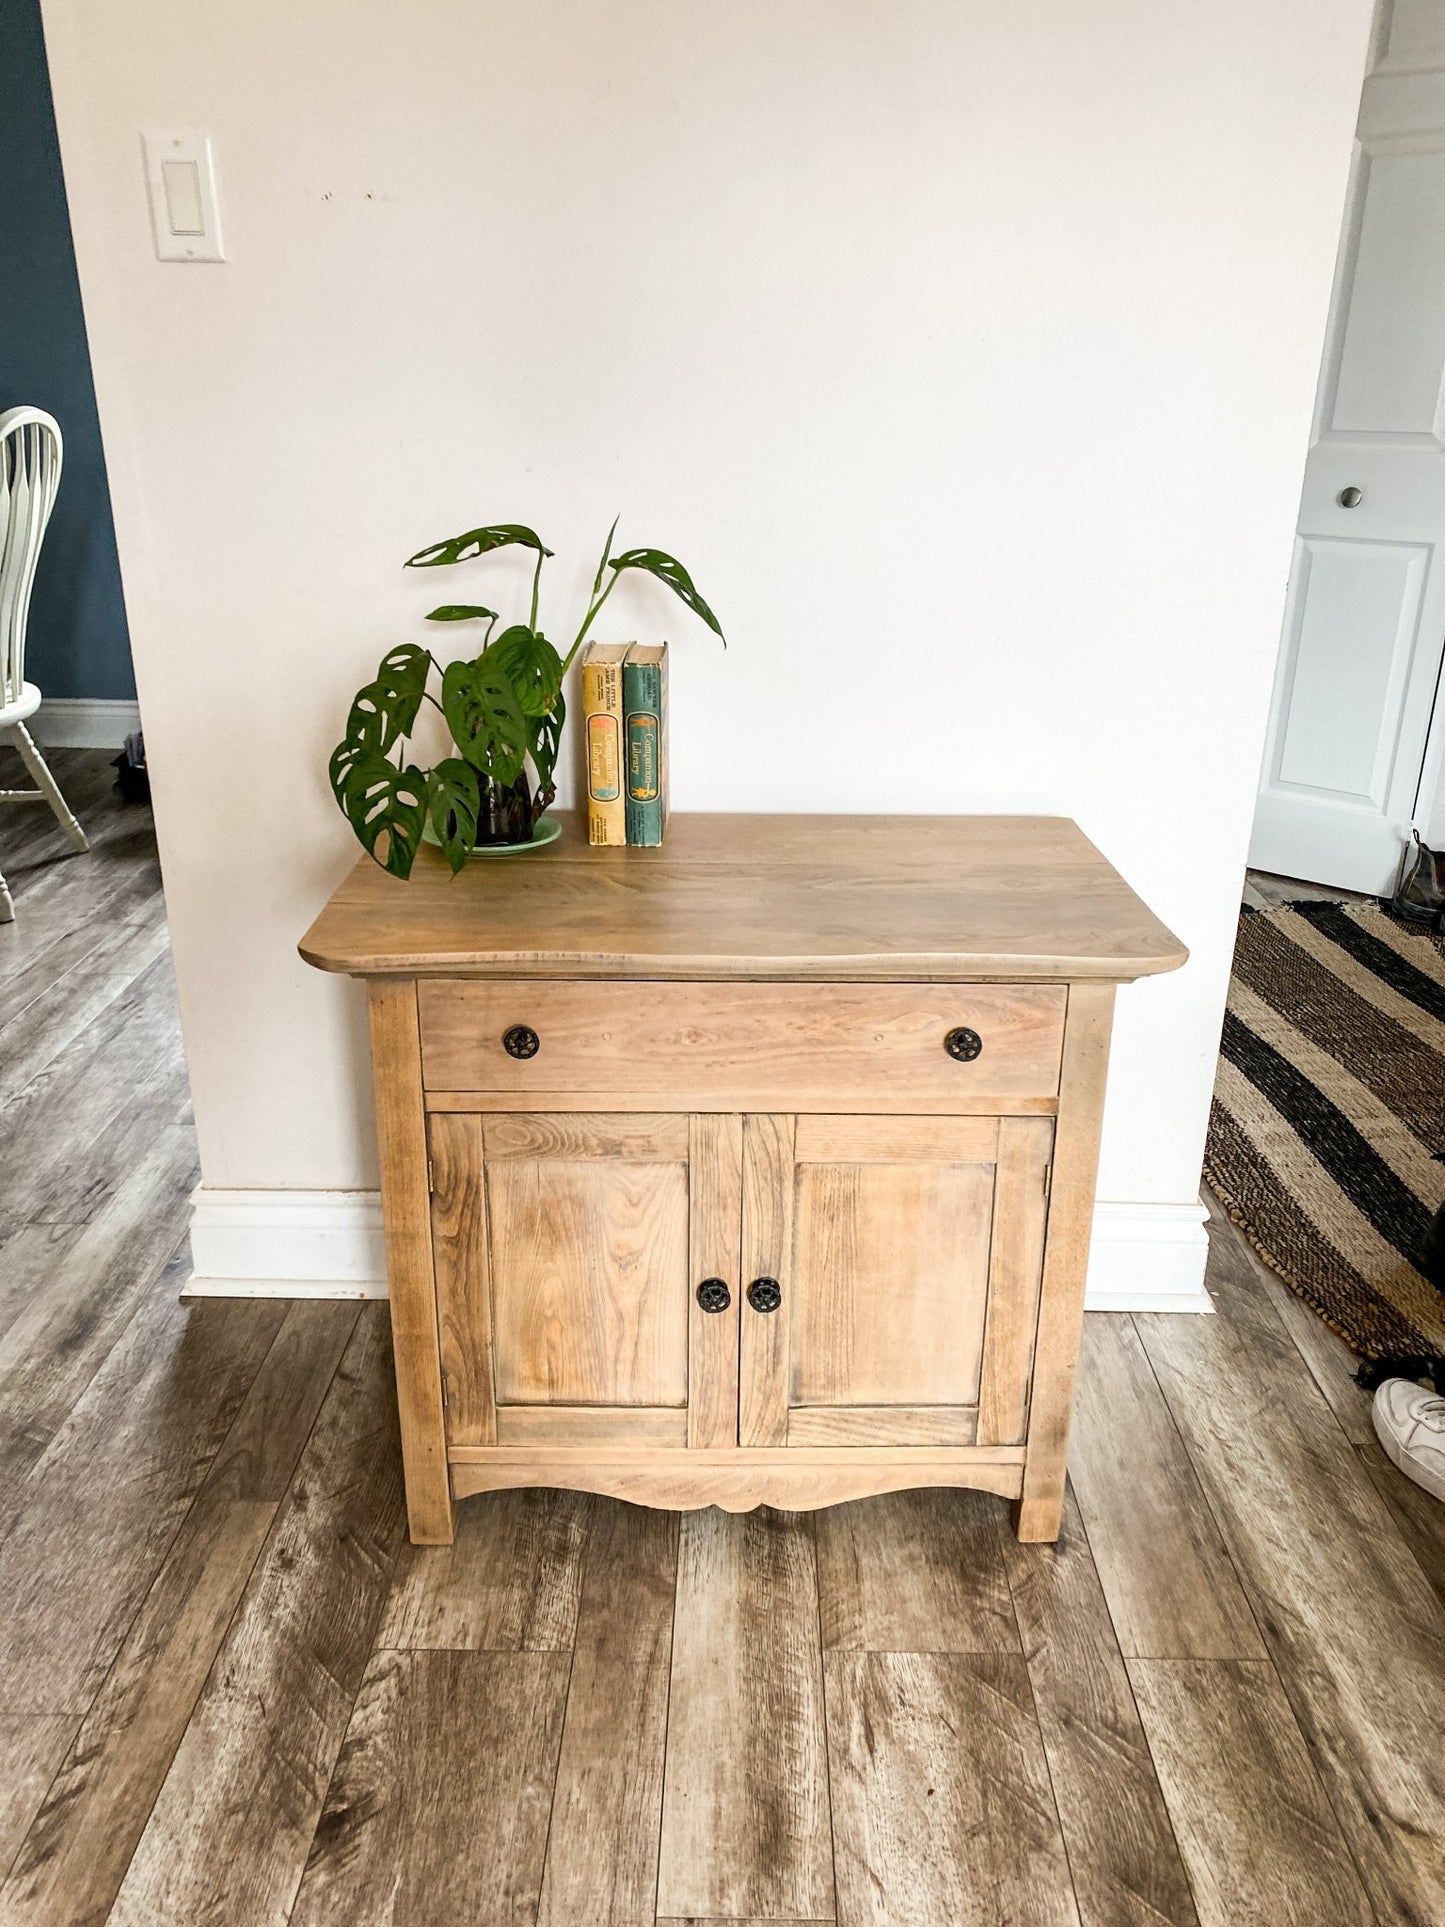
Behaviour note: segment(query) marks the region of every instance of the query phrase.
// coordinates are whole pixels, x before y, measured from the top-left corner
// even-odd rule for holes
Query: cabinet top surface
[[[300,943],[301,955],[317,968],[359,975],[506,975],[611,978],[899,980],[1131,978],[1177,969],[1188,953],[1068,818],[674,814],[660,849],[590,849],[584,819],[571,813],[560,841],[533,853],[472,862],[453,879],[438,851],[424,847],[408,882],[388,876],[366,855],[360,858]]]

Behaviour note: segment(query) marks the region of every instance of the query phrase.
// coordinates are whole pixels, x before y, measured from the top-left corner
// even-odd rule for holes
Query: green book
[[[662,843],[668,814],[667,644],[631,646],[623,664],[623,698],[626,780],[625,821],[628,846],[655,847]]]

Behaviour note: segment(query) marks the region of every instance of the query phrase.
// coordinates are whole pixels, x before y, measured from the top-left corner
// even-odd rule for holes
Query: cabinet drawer
[[[1035,1100],[1042,1107],[1057,1094],[1067,989],[1063,985],[886,985],[432,980],[418,983],[424,1080],[430,1093],[570,1094],[597,1108],[636,1097],[668,1100],[689,1109],[960,1110],[986,1108],[991,1100]]]

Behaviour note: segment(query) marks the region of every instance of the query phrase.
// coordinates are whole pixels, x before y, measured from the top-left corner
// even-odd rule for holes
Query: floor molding
[[[1214,1307],[1203,1284],[1208,1252],[1206,1205],[1097,1202],[1095,1207],[1085,1299],[1085,1310],[1107,1311],[1211,1313]]]
[[[191,1239],[195,1275],[185,1288],[187,1296],[333,1298],[386,1298],[385,1256],[379,1194],[359,1191],[239,1190],[201,1186],[193,1193]],[[1085,1302],[1089,1310],[1208,1313],[1213,1307],[1202,1282],[1208,1247],[1204,1204],[1097,1204]]]
[[[76,747],[120,750],[124,745],[126,736],[140,730],[140,712],[136,701],[81,698],[45,698],[28,726],[42,747]]]
[[[201,1185],[192,1194],[191,1244],[194,1275],[184,1289],[186,1296],[385,1299],[387,1295],[384,1240],[378,1192],[223,1189]]]

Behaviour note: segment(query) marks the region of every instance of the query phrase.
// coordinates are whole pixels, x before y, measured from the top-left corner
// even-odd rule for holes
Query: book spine
[[[588,797],[588,836],[591,846],[621,846],[627,841],[624,785],[622,665],[615,661],[583,660],[583,695]]]
[[[626,836],[629,846],[656,847],[662,843],[667,817],[666,657],[660,661],[626,662],[623,673],[627,789],[626,800]]]

